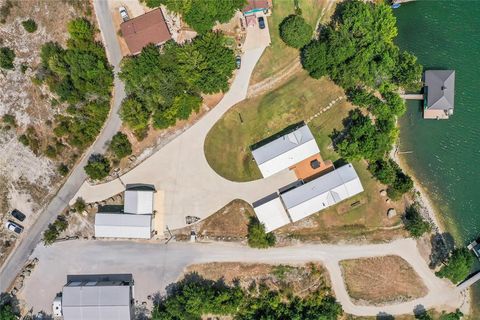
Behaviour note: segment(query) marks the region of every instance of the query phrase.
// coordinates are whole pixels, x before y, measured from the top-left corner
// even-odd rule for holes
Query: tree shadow
[[[423,315],[427,314],[427,311],[423,305],[419,304],[414,307],[413,312],[416,319],[419,317],[423,316]]]
[[[393,320],[395,319],[394,316],[391,315],[385,312],[381,312],[377,314],[376,319],[379,320]]]
[[[19,314],[20,310],[19,303],[19,301],[15,295],[9,293],[3,292],[1,293],[0,294],[0,307],[2,307],[6,305],[9,305],[14,313]]]
[[[437,233],[431,236],[430,241],[432,249],[430,256],[430,260],[429,267],[433,269],[437,267],[444,261],[447,259],[450,253],[454,248],[455,243],[453,237],[450,233]]]

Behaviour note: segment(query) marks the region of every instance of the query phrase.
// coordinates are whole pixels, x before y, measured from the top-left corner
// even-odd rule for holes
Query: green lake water
[[[425,69],[456,69],[454,115],[448,120],[423,120],[420,102],[408,101],[408,112],[400,121],[400,151],[412,151],[404,154],[404,158],[412,171],[428,192],[440,212],[442,219],[459,244],[464,244],[480,235],[480,1],[420,1],[403,4],[400,8],[394,10],[399,31],[397,42],[401,49],[408,50],[416,55]],[[480,304],[480,285],[476,284],[476,304]]]

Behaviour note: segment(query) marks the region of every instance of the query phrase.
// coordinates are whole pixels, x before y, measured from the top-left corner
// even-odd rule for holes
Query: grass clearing
[[[404,260],[397,256],[384,256],[371,258],[348,260],[344,260],[340,262],[345,283],[350,296],[353,299],[358,303],[366,305],[381,305],[389,303],[409,301],[426,295],[428,290],[418,275],[410,265]]]
[[[285,17],[294,13],[294,0],[283,0],[281,1],[274,1],[274,6],[272,10],[272,14],[268,19],[270,29],[271,45],[265,51],[256,66],[253,73],[250,84],[254,84],[272,76],[298,59],[299,54],[297,49],[289,47],[281,40],[279,33],[279,25]],[[299,0],[299,4],[302,11],[303,17],[314,29],[320,17],[322,18],[331,16],[326,11],[328,0]]]

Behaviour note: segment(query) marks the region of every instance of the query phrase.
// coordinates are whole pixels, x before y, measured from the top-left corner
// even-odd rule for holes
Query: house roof
[[[262,10],[270,8],[272,5],[272,1],[270,0],[247,0],[247,4],[245,6],[242,10],[243,13],[247,13],[253,11]]]
[[[351,164],[347,164],[333,171],[313,180],[298,187],[281,194],[283,202],[293,222],[295,222],[355,195],[363,191],[363,187],[354,168]]]
[[[144,47],[151,43],[158,45],[171,39],[171,35],[162,12],[160,8],[159,8],[124,22],[120,25],[122,35],[126,42],[131,54],[139,54]]]
[[[95,216],[95,237],[133,238],[149,239],[151,236],[151,224],[152,216],[148,214],[141,214],[141,215],[122,213],[97,213]]]
[[[127,189],[124,195],[124,212],[132,214],[153,214],[153,203],[154,191],[152,190],[136,188],[137,189]]]
[[[427,88],[427,102],[426,109],[445,110],[454,109],[455,70],[429,70],[425,72],[425,85]]]
[[[258,220],[264,224],[266,232],[270,232],[283,226],[287,224],[292,223],[277,193],[275,193],[253,203],[253,207]]]
[[[263,176],[266,177],[270,176],[287,168],[311,156],[319,153],[320,151],[314,137],[307,125],[302,125],[302,126],[291,132],[281,136],[266,144],[253,150],[252,151],[253,156]]]
[[[71,282],[63,288],[62,297],[62,311],[64,320],[96,320],[107,319],[130,320],[132,316],[131,313],[131,289],[129,285],[116,285],[108,282],[100,283],[94,281],[90,282]]]

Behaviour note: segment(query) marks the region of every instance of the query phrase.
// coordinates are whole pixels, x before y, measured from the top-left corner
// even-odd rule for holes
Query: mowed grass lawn
[[[279,33],[279,25],[285,17],[294,13],[294,0],[278,0],[273,2],[273,7],[271,16],[267,18],[269,26],[271,39],[271,45],[265,51],[256,66],[253,73],[250,84],[255,84],[271,76],[285,68],[299,58],[298,50],[285,45],[281,39]],[[302,11],[302,15],[309,24],[314,28],[321,16],[321,21],[330,17],[331,10],[326,11],[328,0],[299,0],[299,4]]]
[[[317,80],[310,78],[306,73],[302,72],[296,75],[277,89],[264,95],[244,101],[229,110],[215,125],[208,134],[204,146],[207,160],[212,168],[219,174],[232,181],[249,181],[262,178],[260,172],[252,156],[250,149],[251,145],[275,134],[288,126],[307,119],[318,112],[333,100],[344,95],[343,90],[326,79]],[[343,119],[352,107],[349,103],[342,100],[330,109],[316,118],[308,124],[317,141],[324,159],[338,160],[338,156],[332,149],[330,135],[334,128],[341,129]]]

